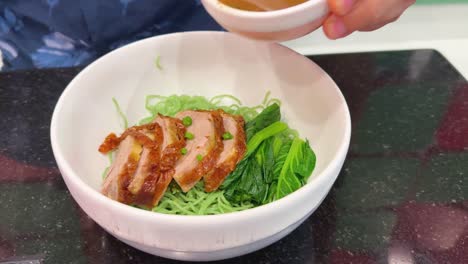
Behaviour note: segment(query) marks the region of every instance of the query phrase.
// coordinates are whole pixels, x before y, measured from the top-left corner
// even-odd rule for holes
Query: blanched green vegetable
[[[226,198],[233,203],[242,203],[249,202],[258,205],[268,203],[281,198],[303,186],[312,172],[315,166],[315,156],[307,142],[299,138],[298,133],[290,128],[284,123],[279,121],[281,118],[279,106],[275,103],[266,108],[256,117],[246,124],[247,144],[247,151],[244,157],[233,172],[228,176],[220,188],[225,192]]]
[[[276,189],[276,194],[275,199],[279,199],[295,191],[305,184],[308,178],[311,174],[315,166],[316,158],[308,143],[299,138],[295,138],[292,142],[291,146],[285,159],[280,172]]]
[[[266,108],[252,120],[248,122],[245,126],[245,130],[247,141],[249,142],[253,135],[254,135],[261,130],[274,123],[280,121],[281,117],[280,108],[278,104],[274,103]]]
[[[277,180],[282,170],[284,164],[289,153],[290,147],[291,149],[292,140],[284,140],[277,153],[275,156],[275,161],[274,168],[273,170]]]
[[[274,173],[273,171],[275,162],[273,144],[274,138],[269,138],[262,143],[258,149],[258,150],[255,155],[255,157],[259,165],[261,166],[264,179],[265,182],[269,184],[269,183],[273,182],[274,178]]]
[[[272,182],[273,175],[271,175],[274,161],[273,152],[271,141],[265,141],[268,139],[278,134],[287,129],[287,125],[281,122],[275,122],[254,135],[247,145],[247,152],[243,160],[239,163],[234,171],[227,178],[222,185],[222,189],[226,190],[226,195],[227,199],[237,202],[245,202],[252,201],[260,205],[265,200],[268,193],[268,183]],[[261,145],[264,140],[265,144]]]
[[[253,136],[249,142],[248,140],[247,147],[247,151],[246,156],[247,156],[251,155],[264,140],[284,131],[289,127],[284,123],[282,122],[276,122],[263,129]]]
[[[240,179],[244,171],[247,164],[251,160],[247,158],[255,149],[265,138],[266,134],[272,132],[272,130],[276,131],[279,127],[279,130],[285,130],[284,126],[280,124],[273,127],[274,128],[265,129],[276,122],[280,120],[281,116],[279,106],[278,104],[274,103],[266,108],[252,120],[246,123],[245,127],[246,135],[250,134],[250,138],[258,132],[263,130],[262,135],[256,137],[255,142],[251,144],[252,140],[247,140],[248,144],[250,143],[250,154],[249,153],[249,144],[248,147],[248,151],[243,160],[237,165],[235,170],[226,178],[221,187],[222,189],[226,189],[229,196],[233,197],[235,189],[232,185]]]

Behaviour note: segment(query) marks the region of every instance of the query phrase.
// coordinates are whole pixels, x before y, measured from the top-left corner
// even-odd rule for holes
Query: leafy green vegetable
[[[250,141],[251,137],[258,132],[268,126],[275,122],[276,122],[280,121],[281,117],[280,108],[278,104],[274,103],[266,108],[252,120],[245,124],[245,130],[247,141]]]
[[[251,199],[257,203],[261,202],[266,194],[267,188],[264,183],[261,166],[256,161],[254,157],[250,157],[251,161],[247,163],[244,171],[236,187],[236,191],[241,195],[242,199],[239,199],[238,202],[245,202]]]
[[[302,149],[303,157],[302,161],[304,166],[301,166],[302,170],[300,169],[298,170],[298,174],[303,177],[301,179],[303,184],[307,183],[307,182],[316,166],[316,156],[309,143],[307,139],[306,142],[302,144]]]
[[[274,154],[274,160],[272,168],[272,181],[269,187],[269,193],[266,199],[262,203],[264,204],[269,203],[277,199],[276,197],[276,193],[278,181],[278,178],[280,174],[285,161],[287,157],[292,143],[292,139],[279,135],[273,138],[272,146]]]
[[[272,141],[274,156],[276,157],[279,153],[280,150],[284,143],[283,137],[277,136],[275,138],[274,136],[273,143]]]
[[[250,202],[257,205],[268,203],[281,198],[293,192],[298,189],[306,183],[315,166],[315,155],[311,149],[308,142],[297,137],[293,139],[277,133],[276,136],[271,136],[263,141],[251,154],[246,156],[238,165],[235,171],[228,176],[222,186],[227,199],[235,203],[246,202]]]
[[[280,117],[280,110],[278,104],[274,103],[263,110],[259,115],[249,122],[246,123],[245,128],[246,134],[251,133],[253,133],[250,138],[256,133],[263,130],[262,134],[256,138],[254,143],[250,143],[253,140],[248,141],[250,144],[250,154],[248,151],[244,158],[236,167],[236,169],[226,178],[221,187],[221,188],[226,189],[241,178],[246,168],[247,164],[252,161],[248,157],[261,142],[266,139],[267,134],[274,132],[279,128],[280,130],[284,128],[284,123],[278,124],[272,127],[267,128],[276,122],[281,123],[277,121],[279,121]],[[235,188],[231,188],[228,192],[232,198],[234,191],[235,193]]]
[[[274,178],[273,168],[275,163],[274,152],[273,144],[274,138],[270,138],[266,140],[259,146],[257,153],[256,151],[255,155],[256,159],[259,165],[261,166],[264,179],[265,183],[269,184],[273,182]]]
[[[277,180],[280,174],[290,150],[292,142],[293,141],[289,139],[287,140],[282,140],[282,144],[279,149],[276,155],[275,156],[275,162],[273,170],[273,174],[275,175],[275,179]],[[275,141],[277,138],[281,138],[279,137],[275,137]]]
[[[221,190],[222,189],[226,190],[227,196],[233,197],[235,191],[236,190],[235,185],[241,177],[244,172],[246,168],[251,159],[245,158],[239,162],[236,167],[234,171],[228,175],[228,176],[224,181],[221,186]]]
[[[281,122],[276,122],[261,130],[261,131],[255,134],[247,144],[247,151],[246,156],[248,156],[253,153],[260,144],[266,139],[277,134],[282,132],[288,128],[288,127],[285,123]]]
[[[220,188],[225,191],[225,195],[227,199],[234,203],[245,202],[251,202],[255,204],[262,204],[270,202],[285,196],[295,190],[299,189],[306,181],[315,166],[315,156],[306,142],[300,139],[297,132],[291,129],[284,123],[279,121],[281,117],[279,105],[274,103],[262,111],[259,115],[247,123],[245,127],[247,138],[247,151],[244,157],[233,172],[229,175]]]
[[[276,197],[276,195],[277,181],[275,181],[270,184],[267,196],[262,202],[262,204],[266,204],[274,201],[277,200]]]
[[[254,135],[247,145],[247,152],[243,160],[238,164],[236,168],[227,178],[222,185],[221,188],[226,191],[226,195],[227,199],[237,203],[242,202],[254,202],[259,205],[265,200],[268,194],[268,184],[273,181],[273,167],[274,159],[272,142],[272,137],[282,132],[288,128],[286,124],[281,122],[275,122]]]
[[[235,203],[257,201],[265,195],[266,189],[265,185],[263,182],[262,169],[256,160],[254,156],[244,158],[237,166],[235,170],[231,173],[223,183],[221,189],[225,191],[226,198],[230,201]]]
[[[285,160],[278,178],[278,183],[276,189],[276,195],[275,199],[279,199],[293,192],[301,187],[306,181],[312,172],[315,166],[316,156],[310,148],[309,143],[299,138],[294,138]]]

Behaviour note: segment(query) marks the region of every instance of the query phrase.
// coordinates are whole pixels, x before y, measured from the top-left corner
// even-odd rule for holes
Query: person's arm
[[[323,29],[327,37],[331,39],[337,39],[345,37],[356,31],[372,31],[382,27],[389,23],[393,22],[399,18],[406,9],[416,2],[416,0],[327,0],[331,11],[331,15],[326,20],[323,25]]]

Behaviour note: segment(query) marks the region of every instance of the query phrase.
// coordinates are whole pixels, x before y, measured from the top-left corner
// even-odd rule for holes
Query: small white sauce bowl
[[[222,26],[229,31],[239,34],[249,38],[268,41],[286,41],[301,37],[315,30],[321,26],[329,11],[326,0],[310,0],[301,4],[284,9],[264,12],[257,12],[240,10],[221,3],[217,0],[202,0],[203,5],[209,14]]]

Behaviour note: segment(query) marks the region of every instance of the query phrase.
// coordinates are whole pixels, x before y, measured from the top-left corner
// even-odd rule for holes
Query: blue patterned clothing
[[[85,65],[102,55],[125,44],[147,37],[174,32],[197,30],[221,30],[220,26],[207,14],[199,0],[0,0],[0,51],[2,51],[4,64],[3,70],[9,70],[30,68],[63,67]]]

